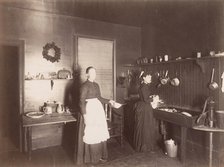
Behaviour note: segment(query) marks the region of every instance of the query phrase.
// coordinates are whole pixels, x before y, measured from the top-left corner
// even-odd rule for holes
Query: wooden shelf
[[[58,80],[74,80],[72,79],[25,79],[25,81],[44,81],[55,80],[53,81]]]
[[[202,63],[204,60],[215,59],[224,58],[224,56],[215,56],[213,57],[209,56],[205,56],[207,57],[195,58],[188,58],[176,60],[172,60],[159,62],[153,63],[137,64],[125,64],[124,67],[140,67],[154,65],[166,64],[173,63],[179,63],[183,62],[196,61],[196,62],[199,66],[203,66],[202,65],[201,61]],[[202,70],[203,72],[203,69]]]
[[[206,126],[202,125],[198,126],[191,127],[193,128],[193,129],[202,131],[213,132],[224,132],[224,129],[211,127]]]

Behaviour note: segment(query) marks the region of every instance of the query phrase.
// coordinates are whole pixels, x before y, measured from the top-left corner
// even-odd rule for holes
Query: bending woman
[[[151,75],[145,72],[142,72],[140,76],[142,83],[139,89],[140,101],[135,104],[135,118],[134,137],[134,146],[135,150],[140,152],[145,151],[154,151],[155,141],[155,120],[153,116],[153,112],[151,104],[152,100],[151,96],[151,92],[149,86],[151,82]]]
[[[109,139],[109,134],[105,114],[104,109],[101,103],[113,103],[115,101],[102,98],[101,95],[99,85],[94,81],[96,77],[96,70],[92,67],[88,67],[86,70],[87,77],[87,81],[83,83],[81,87],[80,102],[81,113],[84,118],[80,118],[79,129],[79,137],[78,150],[77,157],[78,155],[77,164],[86,163],[90,163],[95,164],[99,162],[104,162],[108,158],[107,145],[106,141]],[[83,141],[79,141],[81,137]]]

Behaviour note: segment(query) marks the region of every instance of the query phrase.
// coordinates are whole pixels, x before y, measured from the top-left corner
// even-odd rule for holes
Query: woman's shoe
[[[96,164],[88,163],[87,165],[86,163],[86,167],[96,167]]]
[[[151,153],[153,154],[157,152],[154,150],[150,150],[150,154]]]
[[[107,159],[104,159],[102,158],[98,161],[101,163],[106,163],[107,161]]]

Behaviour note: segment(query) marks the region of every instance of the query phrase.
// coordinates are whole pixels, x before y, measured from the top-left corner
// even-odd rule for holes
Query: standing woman
[[[79,130],[78,143],[77,158],[76,160],[77,164],[88,163],[95,164],[99,162],[104,162],[108,158],[107,145],[106,141],[109,139],[109,134],[105,114],[104,109],[101,103],[113,103],[115,101],[102,98],[101,95],[99,85],[95,82],[96,75],[96,71],[94,67],[89,67],[86,69],[87,81],[83,83],[81,87],[80,102],[81,113],[82,117],[79,122]]]
[[[141,83],[139,90],[140,101],[138,101],[135,105],[135,117],[134,136],[134,146],[135,150],[140,152],[147,151],[154,151],[155,141],[155,120],[153,116],[153,110],[151,104],[152,100],[151,96],[151,92],[149,86],[150,85],[152,76],[148,73],[142,71],[140,75]]]

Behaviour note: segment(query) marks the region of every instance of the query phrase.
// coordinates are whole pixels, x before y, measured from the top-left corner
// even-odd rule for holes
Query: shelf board
[[[72,79],[25,79],[25,81],[44,81],[55,80],[53,81],[58,80],[74,80]]]
[[[205,60],[212,59],[224,58],[224,56],[212,56],[214,57],[210,56],[205,56],[207,57],[195,58],[188,58],[176,60],[163,61],[161,62],[152,63],[138,64],[140,65],[136,64],[125,64],[124,67],[140,67],[144,66],[157,65],[163,64],[174,63],[188,62],[191,61],[201,61]]]

